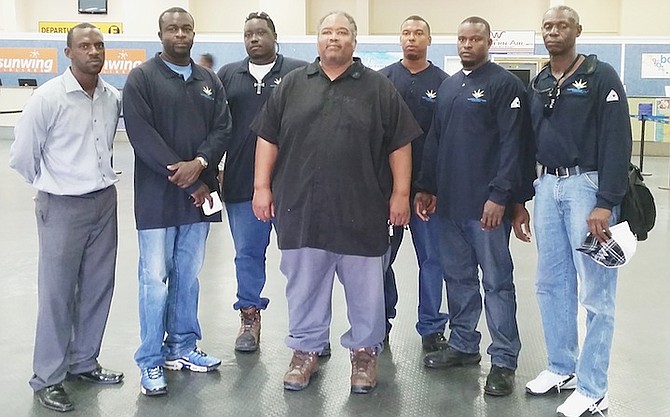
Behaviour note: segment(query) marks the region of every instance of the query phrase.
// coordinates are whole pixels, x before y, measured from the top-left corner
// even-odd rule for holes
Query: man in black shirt
[[[254,214],[263,221],[274,219],[282,252],[281,269],[288,279],[286,291],[289,309],[289,335],[285,342],[295,351],[284,381],[285,390],[304,389],[318,366],[318,354],[328,345],[333,281],[336,272],[345,289],[350,328],[341,338],[342,345],[350,350],[352,364],[351,391],[365,394],[376,386],[376,359],[385,336],[383,282],[383,256],[389,248],[388,225],[407,225],[410,216],[409,203],[411,167],[411,141],[421,134],[421,130],[397,91],[386,77],[365,67],[353,54],[356,43],[356,24],[351,16],[343,12],[327,14],[320,22],[318,36],[319,58],[306,67],[287,75],[251,126],[258,136],[253,204]]]

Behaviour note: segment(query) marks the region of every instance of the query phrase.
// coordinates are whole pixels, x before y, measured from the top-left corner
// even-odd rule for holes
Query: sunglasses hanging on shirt
[[[553,84],[551,87],[544,89],[538,89],[537,86],[540,77],[535,77],[531,85],[533,90],[540,95],[546,95],[546,98],[543,111],[544,117],[550,117],[553,113],[557,101],[561,94],[560,84],[564,80],[571,71],[579,59],[580,55],[578,54],[577,56],[563,73]],[[550,69],[550,64],[548,64],[548,65]]]

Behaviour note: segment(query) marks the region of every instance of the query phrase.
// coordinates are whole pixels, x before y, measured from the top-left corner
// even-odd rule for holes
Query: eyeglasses
[[[559,78],[555,81],[551,87],[542,89],[538,89],[538,83],[540,79],[539,75],[534,78],[531,84],[533,91],[541,95],[546,94],[546,100],[544,106],[543,113],[545,117],[549,117],[552,115],[557,102],[561,94],[561,88],[560,90],[561,81],[568,76],[580,57],[579,53],[575,58]],[[548,63],[545,67],[551,70],[550,63]]]
[[[543,113],[545,117],[550,117],[553,113],[556,103],[559,97],[560,97],[561,91],[560,87],[556,83],[553,87],[548,90],[547,97],[548,101],[544,104]]]

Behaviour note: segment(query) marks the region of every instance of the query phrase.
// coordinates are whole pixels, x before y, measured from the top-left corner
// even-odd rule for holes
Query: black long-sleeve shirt
[[[532,125],[537,151],[536,158],[539,163],[550,168],[579,166],[584,170],[598,171],[599,182],[596,207],[611,209],[620,203],[626,191],[628,165],[631,157],[632,139],[627,99],[621,82],[615,70],[607,63],[598,60],[592,55],[585,60],[570,77],[565,80],[560,87],[561,92],[550,115],[545,115],[544,107],[547,100],[547,93],[556,81],[548,67],[541,71],[531,85],[529,92],[529,101]]]
[[[457,221],[466,220],[480,220],[487,199],[510,208],[515,201],[521,181],[521,154],[524,140],[523,123],[526,116],[524,108],[526,104],[524,86],[518,78],[498,65],[488,62],[468,74],[461,71],[444,80],[437,94],[437,104],[432,125],[426,140],[420,176],[416,183],[417,188],[437,196],[437,213]]]
[[[194,206],[190,195],[204,183],[212,190],[218,189],[216,177],[217,165],[227,148],[231,131],[231,120],[223,87],[217,75],[191,62],[192,74],[187,81],[169,68],[158,55],[131,71],[123,90],[123,106],[125,123],[130,142],[135,152],[135,216],[138,229],[164,228],[206,221],[221,221],[220,213],[206,217],[200,208]],[[182,189],[167,179],[172,173],[166,166],[177,162],[193,160],[196,156],[203,156],[210,164],[191,187]]]
[[[262,81],[261,86],[249,71],[249,58],[223,66],[217,73],[223,84],[225,89],[233,122],[231,142],[227,152],[224,171],[223,195],[225,202],[236,203],[252,200],[253,190],[256,142],[257,136],[250,128],[251,123],[269,96],[281,83],[286,74],[296,68],[306,66],[308,62],[285,57],[278,53],[275,64]]]

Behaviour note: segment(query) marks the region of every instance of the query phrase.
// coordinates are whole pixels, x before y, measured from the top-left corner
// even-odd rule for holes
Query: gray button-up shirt
[[[14,131],[15,140],[10,149],[10,165],[38,190],[57,195],[81,195],[107,188],[119,180],[112,167],[113,142],[121,107],[120,94],[115,88],[99,78],[92,99],[82,88],[69,68],[63,74],[50,80],[35,91],[25,107]]]

